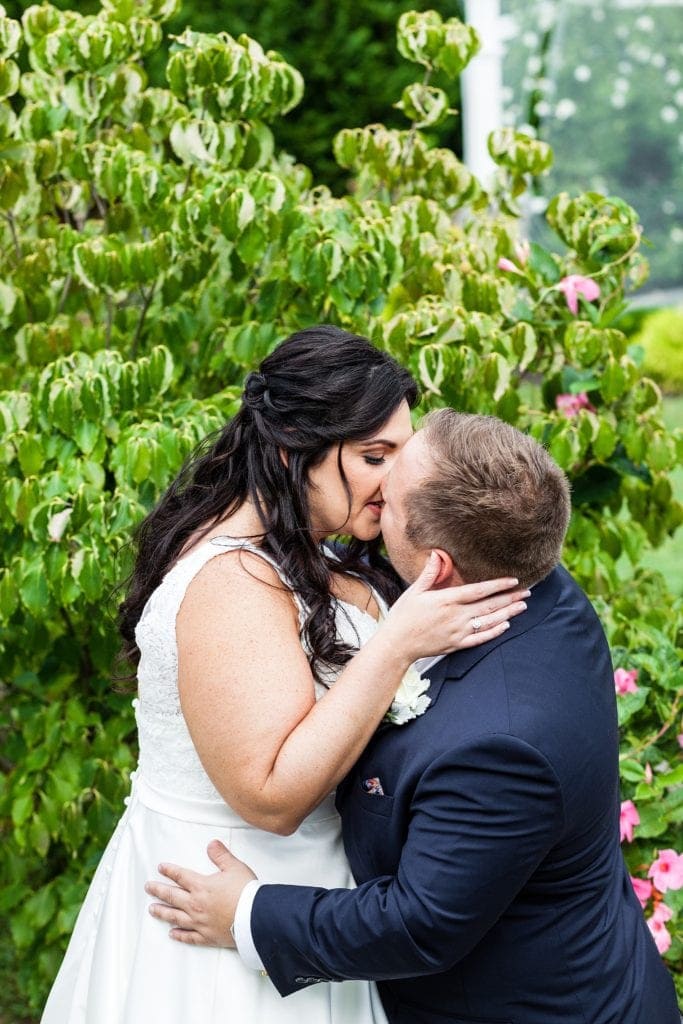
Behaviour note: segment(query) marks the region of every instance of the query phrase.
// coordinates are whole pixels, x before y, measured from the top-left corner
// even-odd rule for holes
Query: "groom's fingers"
[[[207,847],[207,854],[214,864],[221,870],[226,870],[237,861],[237,860],[223,843],[219,840],[212,840]]]
[[[176,883],[176,885],[188,891],[194,886],[201,883],[206,877],[190,870],[174,864],[167,864],[163,863],[158,866],[158,872]]]
[[[200,933],[191,929],[187,929],[173,928],[169,933],[170,938],[185,944],[204,946],[210,945],[209,941],[203,937]]]
[[[150,915],[171,925],[178,929],[191,930],[195,928],[196,924],[185,911],[168,906],[164,903],[153,903],[148,908]]]
[[[170,886],[160,882],[150,881],[145,884],[145,891],[149,894],[162,901],[170,907],[182,909],[187,909],[191,898],[189,893],[186,889],[175,886]]]

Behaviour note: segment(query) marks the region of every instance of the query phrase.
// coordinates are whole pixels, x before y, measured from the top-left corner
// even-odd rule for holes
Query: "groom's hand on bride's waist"
[[[172,881],[173,885],[158,881],[146,882],[145,891],[161,902],[150,904],[149,911],[151,915],[171,925],[170,937],[187,944],[227,947],[236,947],[231,931],[239,898],[246,885],[256,877],[249,867],[234,857],[222,843],[215,839],[208,847],[208,854],[219,869],[215,874],[205,875],[171,864],[161,864],[158,869],[159,873]]]

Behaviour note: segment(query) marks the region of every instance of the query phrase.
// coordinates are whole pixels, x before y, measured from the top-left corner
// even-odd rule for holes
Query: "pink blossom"
[[[621,803],[620,818],[620,840],[622,843],[625,839],[631,843],[633,839],[633,828],[639,824],[640,820],[638,812],[634,804],[631,800],[626,800]]]
[[[524,239],[516,242],[515,247],[515,254],[519,262],[522,266],[526,266],[530,255],[530,244],[528,240]]]
[[[648,877],[652,879],[656,888],[663,893],[669,890],[677,890],[683,887],[683,854],[679,854],[672,849],[660,850],[659,855],[648,870]]]
[[[614,673],[614,681],[617,695],[624,695],[628,693],[636,693],[638,690],[636,683],[638,676],[638,670],[626,670],[622,668],[617,668]]]
[[[501,257],[498,261],[498,269],[508,272],[519,274],[523,273],[521,269],[512,261],[505,257]]]
[[[651,916],[646,923],[654,939],[658,950],[662,955],[670,948],[672,940],[671,936],[666,927],[666,922],[672,918],[672,910],[665,904],[660,902],[655,908]]]
[[[677,736],[678,743],[683,749],[683,733],[682,733]]]
[[[593,279],[579,275],[569,275],[561,279],[557,286],[559,290],[564,293],[568,307],[574,316],[578,311],[578,296],[581,295],[589,302],[598,298],[600,294],[600,289],[597,283]]]
[[[660,900],[654,907],[652,917],[655,921],[666,922],[670,920],[673,916],[673,911],[667,904]]]
[[[555,400],[556,408],[564,414],[568,418],[572,418],[577,415],[581,408],[585,408],[591,410],[595,409],[589,401],[586,392],[576,394],[565,393],[557,395]]]
[[[633,888],[642,908],[644,909],[652,894],[653,888],[652,884],[650,881],[632,876],[630,877]]]

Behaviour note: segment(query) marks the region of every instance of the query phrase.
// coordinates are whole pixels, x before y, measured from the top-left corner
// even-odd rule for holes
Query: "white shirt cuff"
[[[260,971],[264,969],[264,965],[257,951],[253,940],[251,928],[251,913],[255,896],[262,883],[255,879],[246,884],[242,891],[237,904],[232,930],[238,953],[243,963],[252,970]]]

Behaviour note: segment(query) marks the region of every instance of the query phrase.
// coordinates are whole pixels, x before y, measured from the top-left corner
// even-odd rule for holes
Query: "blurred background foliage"
[[[683,11],[679,1],[621,0],[501,0],[500,8],[505,20],[503,53],[505,123],[529,125],[554,148],[556,159],[552,172],[538,184],[530,209],[542,212],[549,198],[560,189],[578,188],[618,194],[638,209],[650,247],[651,273],[649,287],[681,290],[683,283]],[[545,237],[540,216],[535,226],[541,242]]]

